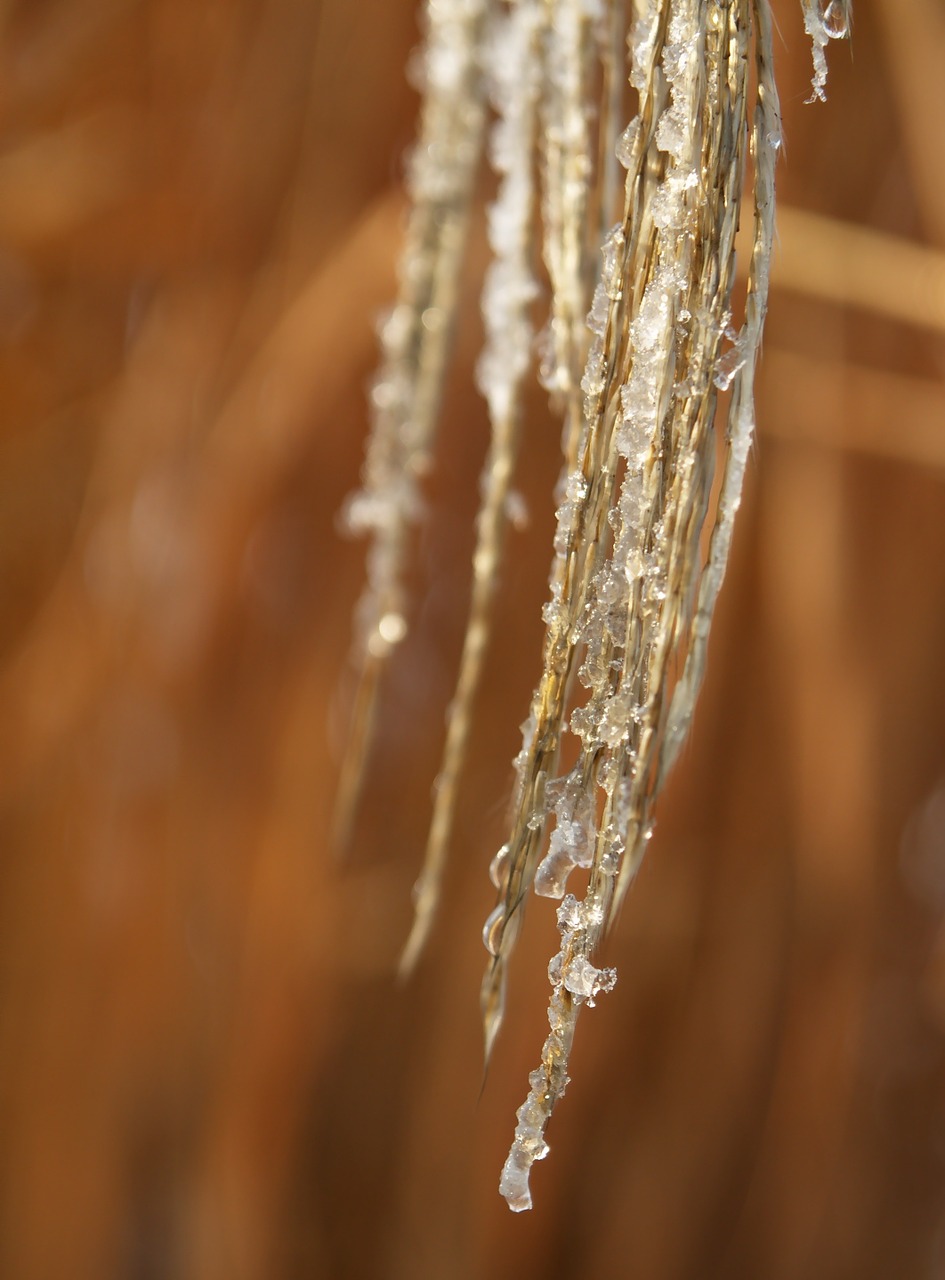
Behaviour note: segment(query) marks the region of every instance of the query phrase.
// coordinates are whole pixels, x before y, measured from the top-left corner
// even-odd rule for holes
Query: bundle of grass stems
[[[775,221],[774,173],[782,141],[769,0],[648,0],[631,10],[620,0],[450,0],[427,9],[421,126],[408,177],[412,206],[400,268],[400,295],[381,328],[383,361],[372,391],[374,422],[360,491],[349,501],[348,527],[372,535],[358,621],[360,672],[353,728],[341,784],[339,823],[342,841],[359,793],[384,663],[408,632],[404,571],[441,404],[480,155],[485,148],[499,184],[487,214],[492,255],[481,292],[485,345],[476,370],[492,433],[481,481],[471,605],[410,935],[400,969],[412,970],[436,912],[491,622],[518,455],[525,382],[534,369],[563,421],[561,473],[540,678],[525,722],[509,831],[489,870],[499,898],[482,931],[489,961],[480,994],[487,1060],[503,1018],[508,967],[530,891],[557,901],[561,947],[550,963],[549,1031],[523,1107],[499,1187],[513,1211],[530,1208],[529,1171],[547,1153],[545,1126],[568,1081],[569,1058],[579,1011],[613,986],[617,974],[592,960],[638,869],[652,834],[657,800],[689,729],[704,673],[710,629],[728,558],[755,427],[754,382],[767,306]],[[825,99],[827,43],[850,34],[849,0],[803,0],[805,27],[813,42],[813,99]],[[582,901],[566,888],[575,869],[588,872]],[[628,83],[636,100],[633,118],[624,117]],[[564,770],[565,735],[576,742]],[[743,215],[752,227],[738,244]]]

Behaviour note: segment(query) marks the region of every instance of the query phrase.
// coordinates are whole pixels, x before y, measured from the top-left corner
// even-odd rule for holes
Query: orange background
[[[554,928],[547,905],[535,902],[514,968],[509,1017],[482,1095],[477,997],[490,858],[501,838],[512,757],[537,671],[559,431],[534,393],[520,474],[531,527],[513,535],[441,920],[413,984],[395,985],[465,614],[474,504],[487,427],[469,373],[481,339],[471,276],[415,579],[415,627],[389,672],[369,790],[349,865],[339,867],[326,841],[349,689],[346,650],[364,550],[338,536],[337,511],[357,480],[366,423],[364,387],[377,355],[372,316],[391,297],[402,207],[397,183],[417,104],[402,72],[418,33],[409,0],[7,0],[0,12],[0,1277],[21,1280],[241,1280],[632,1276],[642,1280],[916,1280],[945,1272],[945,354],[941,332],[817,298],[776,267],[759,402],[760,432],[693,737],[663,803],[651,854],[607,952],[620,982],[582,1022],[569,1091],[550,1127],[551,1157],[535,1171],[536,1211],[513,1219],[497,1195],[498,1174],[541,1042]],[[937,0],[857,0],[853,51],[833,45],[828,105],[805,106],[811,69],[797,4],[780,0],[778,57],[786,136],[780,195],[789,204],[945,251],[945,20]]]

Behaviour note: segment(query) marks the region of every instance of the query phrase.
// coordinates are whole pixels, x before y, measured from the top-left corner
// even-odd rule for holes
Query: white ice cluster
[[[591,866],[596,842],[596,819],[587,790],[578,774],[572,773],[563,779],[546,787],[546,800],[553,805],[555,824],[550,837],[548,851],[536,870],[534,888],[537,895],[551,898],[562,898],[571,871],[576,868],[587,868]]]

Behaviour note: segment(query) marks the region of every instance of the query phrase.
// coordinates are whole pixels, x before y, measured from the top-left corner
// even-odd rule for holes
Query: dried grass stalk
[[[372,390],[373,423],[360,488],[348,501],[345,517],[349,531],[370,535],[366,585],[357,608],[355,661],[359,683],[336,805],[335,843],[345,846],[360,792],[376,712],[380,677],[392,650],[407,636],[408,614],[404,578],[412,531],[422,512],[421,480],[428,470],[448,360],[459,281],[486,120],[481,51],[489,0],[439,0],[427,6],[424,54],[419,68],[424,94],[418,141],[408,168],[407,183],[411,207],[401,259],[399,297],[381,327],[381,365]]]
[[[543,1129],[566,1085],[568,1060],[579,1010],[613,985],[614,971],[597,969],[590,958],[639,864],[651,834],[653,807],[665,774],[688,727],[703,666],[710,618],[724,570],[752,432],[751,382],[764,312],[773,224],[773,169],[781,132],[771,71],[767,6],[742,0],[724,8],[681,0],[669,6],[653,4],[633,37],[633,77],[640,94],[640,114],[631,133],[624,222],[613,237],[613,264],[603,280],[607,316],[587,365],[587,443],[568,489],[574,497],[559,514],[564,590],[549,606],[545,672],[533,707],[535,734],[526,744],[506,892],[500,902],[494,956],[484,984],[484,1013],[493,1025],[501,1015],[500,987],[510,925],[520,914],[522,886],[533,878],[537,893],[560,898],[573,868],[591,868],[584,902],[568,894],[557,912],[562,947],[551,963],[550,1029],[503,1173],[500,1189],[514,1210],[530,1207],[529,1170],[547,1152]],[[732,330],[735,243],[751,133],[755,159],[756,233],[745,325]],[[588,695],[569,720],[581,743],[577,763],[567,776],[548,784],[569,678],[582,658],[578,676]],[[700,539],[709,503],[717,434],[725,430],[725,471],[708,562],[701,563]],[[556,822],[547,855],[534,870],[528,833],[545,814],[520,803],[542,785]],[[757,104],[751,127],[748,112],[751,45],[756,62]],[[670,698],[673,671],[686,654],[684,672]],[[733,386],[726,408],[719,410],[719,394]]]
[[[514,0],[486,43],[484,69],[491,82],[491,98],[498,117],[491,138],[491,161],[501,180],[497,197],[489,211],[489,238],[494,257],[486,275],[481,302],[487,342],[479,363],[478,381],[489,410],[491,441],[481,480],[481,501],[473,566],[473,591],[456,690],[451,707],[446,742],[435,791],[434,807],[423,870],[417,885],[414,923],[401,960],[401,973],[410,972],[425,942],[436,910],[455,808],[456,792],[466,754],[473,709],[488,641],[492,604],[496,590],[511,486],[520,435],[522,387],[530,365],[534,335],[529,312],[538,290],[532,269],[535,211],[533,161],[541,80],[539,50],[546,37],[547,10],[541,0]]]
[[[402,573],[406,531],[418,508],[417,485],[431,437],[484,107],[485,68],[497,119],[490,150],[500,189],[488,216],[494,257],[482,292],[486,343],[477,378],[489,410],[493,437],[483,476],[470,617],[405,969],[414,963],[433,920],[488,632],[533,337],[535,212],[540,199],[542,251],[551,287],[550,311],[540,340],[541,378],[564,419],[562,473],[541,674],[523,732],[509,836],[490,866],[498,900],[482,934],[490,958],[480,991],[487,1058],[502,1021],[509,960],[520,930],[528,891],[557,900],[561,947],[550,963],[549,1029],[501,1178],[500,1189],[513,1210],[530,1208],[529,1171],[547,1152],[545,1126],[568,1081],[568,1061],[578,1015],[616,980],[592,958],[645,854],[658,796],[689,729],[704,671],[712,618],[726,567],[754,429],[753,384],[766,307],[774,225],[774,173],[782,133],[773,70],[770,0],[644,0],[627,36],[638,114],[618,136],[623,87],[614,46],[628,23],[623,0],[438,1],[429,7],[428,86],[420,153],[431,162],[414,176],[415,209],[405,252],[401,299],[384,333],[385,358],[363,491],[352,504],[352,521],[375,534],[361,619],[364,700],[372,701],[379,662],[405,630]],[[801,0],[814,51],[814,96],[824,97],[826,42],[849,31],[848,3]],[[592,230],[613,202],[617,159],[626,171],[621,220],[606,236],[589,315]],[[746,291],[736,293],[736,238],[747,185],[755,224]],[[576,738],[577,762],[558,777],[562,736]],[[588,876],[583,901],[565,890],[575,868]],[[363,755],[367,719],[359,707],[353,753]],[[595,161],[592,120],[599,119]]]

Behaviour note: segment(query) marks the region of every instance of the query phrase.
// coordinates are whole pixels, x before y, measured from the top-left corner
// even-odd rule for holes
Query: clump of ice
[[[548,852],[537,868],[533,891],[541,897],[562,898],[570,872],[577,867],[587,868],[592,864],[596,830],[590,799],[581,784],[581,779],[573,774],[548,788],[553,792],[560,785],[561,793],[554,802],[555,827],[550,838]]]
[[[812,96],[810,100],[826,101],[826,85],[828,73],[826,55],[826,46],[830,40],[847,38],[850,33],[851,0],[802,0],[803,6],[805,30],[811,39],[813,60]]]
[[[544,1130],[554,1102],[563,1095],[569,1081],[564,1066],[571,1037],[576,1009],[584,1005],[593,1007],[596,997],[613,989],[617,975],[613,968],[598,969],[587,957],[588,930],[599,929],[604,915],[600,905],[593,898],[580,903],[573,894],[567,894],[556,912],[562,947],[549,964],[549,979],[553,988],[548,1014],[550,1031],[542,1051],[542,1065],[529,1074],[529,1095],[516,1113],[517,1121],[513,1143],[501,1174],[499,1189],[512,1211],[521,1212],[532,1208],[529,1178],[532,1165],[547,1156],[549,1148],[544,1138]]]

